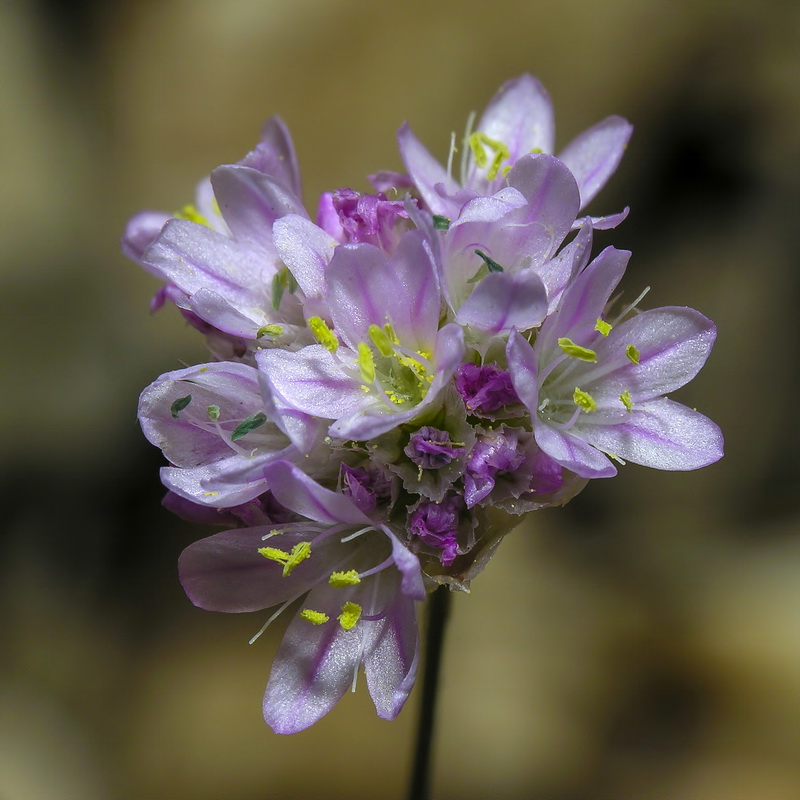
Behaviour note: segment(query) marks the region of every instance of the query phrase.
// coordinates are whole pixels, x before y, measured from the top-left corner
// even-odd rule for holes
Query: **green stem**
[[[435,712],[444,635],[450,602],[450,588],[443,585],[434,591],[429,600],[429,610],[422,692],[417,733],[417,739],[411,783],[409,789],[408,800],[430,800],[431,766],[431,753],[434,730]]]

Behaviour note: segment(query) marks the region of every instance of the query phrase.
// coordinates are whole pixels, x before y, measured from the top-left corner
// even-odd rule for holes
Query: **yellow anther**
[[[573,394],[573,402],[586,413],[588,413],[596,410],[597,406],[596,402],[590,394],[576,387]]]
[[[176,218],[190,221],[207,227],[211,227],[206,217],[200,213],[194,204],[187,204],[176,214]]]
[[[284,331],[283,327],[281,325],[273,324],[266,324],[257,331],[257,338],[260,338],[264,336],[269,336],[276,337],[282,335]]]
[[[371,384],[375,379],[375,365],[373,353],[366,343],[360,342],[358,345],[358,360],[357,362],[362,380],[367,384]]]
[[[386,330],[372,323],[368,328],[370,338],[382,356],[389,357],[394,353],[392,343]]]
[[[394,345],[398,345],[400,342],[398,337],[393,327],[389,321],[384,324],[384,330],[386,334],[389,339]]]
[[[354,569],[347,571],[341,571],[333,572],[329,578],[329,585],[336,588],[341,588],[358,584],[361,580],[359,573]]]
[[[638,350],[632,343],[626,347],[626,355],[631,362],[635,365],[638,365],[640,362],[640,355]]]
[[[596,363],[597,359],[595,351],[576,344],[568,338],[563,337],[558,339],[558,345],[566,355],[588,362]]]
[[[274,561],[283,565],[282,577],[288,577],[297,565],[311,556],[311,546],[309,542],[300,542],[293,547],[290,553],[278,548],[270,547],[259,548],[258,553],[269,560]]]
[[[355,603],[347,601],[342,607],[342,612],[337,618],[343,630],[348,631],[355,627],[361,617],[362,607]]]
[[[336,352],[339,346],[338,338],[334,332],[328,327],[327,323],[318,316],[309,317],[308,324],[309,328],[317,341],[324,347],[332,353]]]
[[[612,329],[612,325],[606,321],[599,317],[598,317],[594,330],[602,334],[602,336],[607,337]]]
[[[503,161],[510,158],[510,154],[506,145],[499,141],[492,139],[483,133],[476,131],[469,136],[469,145],[473,153],[476,165],[480,168],[487,168],[487,180],[494,180],[497,176]],[[487,149],[492,151],[493,155],[490,162]]]
[[[629,414],[632,411],[633,403],[630,392],[626,390],[618,396]]]
[[[311,609],[303,609],[299,615],[301,618],[315,625],[320,625],[325,623],[329,620],[329,616],[323,612],[316,611]]]

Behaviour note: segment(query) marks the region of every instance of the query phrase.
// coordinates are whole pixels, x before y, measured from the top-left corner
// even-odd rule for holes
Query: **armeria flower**
[[[330,435],[342,439],[368,440],[416,417],[449,382],[464,353],[462,328],[451,323],[439,329],[441,298],[435,269],[421,234],[412,230],[404,235],[390,259],[370,244],[340,245],[324,272],[324,295],[333,328],[318,316],[308,321],[320,344],[308,346],[294,352],[272,349],[257,353],[257,362],[264,380],[276,397],[303,413],[331,420]]]
[[[181,581],[192,602],[205,609],[238,613],[282,605],[270,621],[291,602],[302,597],[302,605],[288,628],[273,664],[263,703],[264,718],[277,733],[295,733],[310,726],[329,711],[355,681],[360,665],[364,665],[368,687],[379,716],[391,720],[399,713],[414,683],[419,653],[415,603],[425,597],[418,561],[400,542],[385,524],[377,523],[345,495],[323,488],[290,463],[277,461],[264,470],[273,495],[303,521],[225,531],[190,545],[178,561]]]
[[[608,247],[579,275],[564,293],[557,311],[546,320],[532,345],[518,332],[509,338],[507,348],[508,366],[516,393],[529,410],[537,445],[553,460],[584,478],[608,477],[617,473],[609,457],[667,470],[692,470],[712,463],[722,456],[722,437],[718,427],[706,417],[663,396],[690,381],[705,363],[717,334],[714,325],[698,312],[688,308],[669,307],[649,310],[624,320],[628,309],[607,319],[609,299],[625,270],[630,253]]]
[[[167,284],[154,301],[156,307],[168,299],[175,303],[194,326],[214,337],[227,339],[229,352],[221,351],[225,357],[242,356],[246,350],[275,340],[290,344],[304,324],[299,300],[292,295],[295,285],[279,258],[271,235],[274,222],[285,214],[307,215],[300,199],[301,188],[297,164],[288,130],[277,117],[266,123],[260,144],[237,164],[220,166],[198,186],[197,202],[173,217],[146,211],[130,220],[123,237],[123,251]]]
[[[468,127],[461,153],[460,180],[452,176],[452,159],[456,148],[452,146],[447,169],[438,163],[405,123],[398,133],[399,146],[406,169],[432,214],[448,218],[456,217],[464,203],[476,196],[494,195],[503,187],[507,172],[523,156],[530,153],[554,153],[554,120],[552,104],[546,91],[535,78],[526,74],[506,83],[491,100],[473,132]],[[596,195],[616,169],[632,132],[632,126],[621,117],[611,116],[598,123],[574,139],[558,156],[575,177],[580,191],[580,207],[586,206]],[[613,227],[621,222],[627,212],[594,221],[596,227]]]
[[[286,415],[276,406],[266,401],[262,394],[257,370],[243,363],[223,362],[187,368],[163,375],[142,393],[139,406],[139,419],[146,437],[163,451],[171,465],[161,470],[162,481],[169,490],[194,503],[217,508],[229,508],[254,499],[268,489],[262,469],[269,463],[281,459],[304,459],[307,469],[324,469],[326,452],[315,447],[324,433],[318,420],[292,412]],[[303,458],[312,448],[316,455],[314,459]]]

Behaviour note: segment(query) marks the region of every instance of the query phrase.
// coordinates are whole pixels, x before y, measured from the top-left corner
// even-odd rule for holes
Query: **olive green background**
[[[503,81],[526,70],[543,80],[556,105],[558,145],[611,112],[630,118],[636,129],[622,166],[590,210],[597,213],[633,208],[623,226],[596,239],[635,251],[624,285],[633,296],[650,284],[647,305],[694,305],[717,322],[720,339],[705,370],[675,397],[716,419],[727,436],[726,460],[698,473],[666,474],[628,466],[612,481],[595,481],[569,507],[534,514],[508,539],[468,596],[456,596],[444,667],[434,795],[441,800],[796,800],[800,795],[800,537],[798,487],[798,262],[800,194],[800,5],[795,2],[608,0],[365,3],[354,0],[173,0],[109,3],[0,3],[0,347],[3,524],[0,545],[0,795],[3,800],[254,800],[262,798],[403,798],[418,694],[393,724],[376,718],[364,685],[310,731],[281,739],[261,721],[260,699],[284,620],[251,647],[246,642],[267,617],[202,613],[189,604],[176,581],[175,561],[183,546],[205,534],[160,509],[159,453],[143,440],[134,417],[138,392],[161,372],[206,359],[201,340],[170,307],[151,317],[147,306],[157,282],[118,255],[118,239],[127,217],[142,208],[177,209],[192,198],[195,183],[215,165],[235,161],[252,147],[267,116],[280,113],[293,131],[309,206],[324,188],[366,188],[365,173],[401,166],[393,136],[404,118],[441,158],[471,109],[480,110]]]

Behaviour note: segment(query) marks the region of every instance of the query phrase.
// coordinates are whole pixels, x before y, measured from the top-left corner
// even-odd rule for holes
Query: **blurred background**
[[[226,617],[192,608],[177,582],[175,561],[183,546],[209,532],[175,519],[160,507],[159,452],[142,438],[134,415],[139,391],[163,371],[206,360],[203,343],[172,308],[149,315],[156,281],[120,256],[117,242],[127,218],[141,208],[177,209],[192,199],[195,183],[218,164],[236,161],[256,143],[262,121],[278,112],[293,131],[310,207],[321,190],[344,186],[365,190],[367,172],[401,167],[393,136],[404,119],[440,158],[472,109],[480,111],[502,81],[527,70],[542,79],[556,105],[558,146],[609,113],[622,114],[636,129],[622,166],[591,209],[595,214],[633,208],[623,226],[596,239],[635,251],[624,285],[634,295],[650,284],[647,304],[695,306],[718,323],[719,341],[702,375],[675,397],[716,419],[727,436],[725,461],[697,473],[665,474],[628,465],[614,481],[595,481],[568,507],[535,514],[509,537],[469,596],[456,596],[445,660],[434,796],[442,800],[796,800],[800,795],[800,506],[798,499],[798,302],[800,298],[800,4],[791,0],[669,2],[658,0],[519,0],[368,3],[358,0],[174,0],[103,3],[97,0],[1,0],[0,5],[0,349],[3,525],[0,542],[0,796],[4,800],[254,800],[262,798],[403,798],[406,784],[418,695],[393,724],[377,719],[364,686],[310,731],[284,739],[261,721],[260,699],[285,619],[248,647],[267,615]]]

